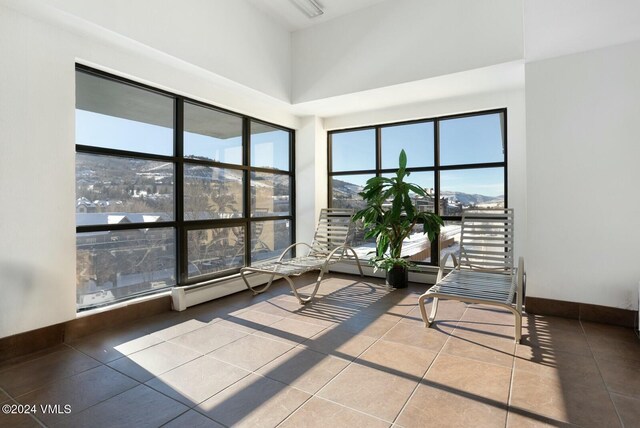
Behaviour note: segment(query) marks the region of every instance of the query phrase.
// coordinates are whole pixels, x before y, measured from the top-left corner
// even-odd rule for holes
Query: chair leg
[[[355,250],[351,249],[355,258],[359,271],[361,277],[364,277],[363,271],[361,266],[360,261]]]
[[[429,297],[424,293],[419,299],[419,305],[421,312],[422,318],[425,324],[425,327],[430,327],[433,322],[434,322],[437,310],[438,302],[438,298],[433,298],[431,312],[430,316],[427,315],[425,304],[425,300]]]
[[[302,297],[297,291],[293,282],[289,277],[284,277],[288,282],[293,293],[300,303],[304,305],[312,300],[315,296],[318,290],[324,274],[324,269],[320,269],[320,272],[313,290],[310,295],[306,297]]]
[[[516,343],[521,344],[522,336],[522,315],[520,314],[516,314],[515,319],[515,339]]]
[[[434,297],[432,302],[432,306],[430,315],[428,320],[430,325],[434,323],[438,307],[439,299],[436,297]]]
[[[266,285],[260,289],[255,288],[250,285],[246,277],[247,272],[241,270],[240,274],[246,286],[253,294],[255,296],[264,292],[270,287],[275,277],[275,273],[271,275],[270,279]]]

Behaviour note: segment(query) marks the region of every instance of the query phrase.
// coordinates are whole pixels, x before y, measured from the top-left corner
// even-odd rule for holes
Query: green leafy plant
[[[418,185],[403,181],[411,174],[406,171],[407,159],[406,152],[402,150],[399,157],[399,168],[396,173],[395,177],[374,177],[368,180],[363,190],[360,194],[368,206],[354,214],[353,221],[362,220],[365,231],[365,238],[376,238],[376,255],[369,261],[376,269],[380,268],[388,271],[397,266],[410,267],[412,263],[401,257],[403,242],[409,235],[416,224],[421,223],[424,227],[423,232],[427,234],[430,241],[435,240],[440,232],[440,227],[444,225],[443,220],[436,214],[417,210],[411,198],[411,193],[424,197],[428,196],[426,190]]]

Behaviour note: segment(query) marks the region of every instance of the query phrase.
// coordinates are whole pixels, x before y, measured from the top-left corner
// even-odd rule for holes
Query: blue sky
[[[444,120],[440,120],[440,151],[441,165],[450,165],[498,162],[504,161],[500,119],[501,114],[492,114]],[[408,157],[408,167],[428,167],[434,165],[434,131],[433,122],[385,127],[381,129],[382,159],[382,169],[397,168],[399,152],[404,148]],[[375,169],[375,131],[370,129],[333,134],[332,143],[333,171]],[[493,196],[504,195],[504,168],[499,168],[477,169],[441,171],[441,190]],[[413,172],[408,180],[424,187],[434,187],[434,176],[432,172]],[[371,175],[348,175],[335,178],[362,186]]]
[[[97,113],[76,109],[76,143],[91,146],[125,150],[163,155],[173,155],[173,129],[169,128]],[[242,164],[242,141],[240,136],[223,139],[187,132],[184,136],[184,151],[186,156],[200,156],[222,162],[238,164]],[[288,133],[281,130],[252,134],[251,141],[252,165],[287,170],[289,169],[289,148]]]
[[[173,130],[169,128],[76,109],[76,143],[80,144],[165,155],[173,155]],[[500,114],[492,114],[440,121],[441,165],[487,162],[499,162],[503,160]],[[433,122],[391,126],[382,129],[382,168],[397,168],[399,152],[404,148],[407,153],[409,167],[433,166]],[[375,131],[370,129],[334,134],[332,147],[333,167],[334,171],[375,169]],[[496,196],[504,194],[503,182],[504,176],[503,168],[445,171],[441,172],[441,190]],[[222,139],[186,132],[184,138],[185,155],[208,157],[222,162],[240,164],[242,160],[242,142],[240,136]],[[252,165],[288,170],[288,135],[285,131],[276,130],[251,136]],[[408,180],[427,188],[434,187],[434,174],[430,172],[414,172]],[[371,175],[350,175],[336,178],[362,186]]]

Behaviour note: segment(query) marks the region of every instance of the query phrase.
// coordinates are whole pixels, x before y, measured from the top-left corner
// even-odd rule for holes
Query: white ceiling
[[[487,67],[395,85],[307,102],[292,105],[292,113],[299,115],[316,115],[324,117],[328,117],[382,109],[410,104],[415,104],[457,97],[522,88],[524,84],[524,61],[515,61]]]
[[[294,4],[293,0],[246,0],[251,4],[258,9],[267,14],[285,28],[291,32],[307,28],[362,9],[386,0],[317,0],[317,2],[323,6],[324,14],[314,18],[309,18]]]

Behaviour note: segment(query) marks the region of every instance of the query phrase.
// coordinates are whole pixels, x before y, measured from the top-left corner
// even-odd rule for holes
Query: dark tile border
[[[171,296],[164,296],[159,298],[137,303],[76,319],[66,322],[22,333],[0,339],[0,363],[11,361],[25,355],[61,344],[107,328],[115,327],[122,324],[144,318],[171,310]]]
[[[0,339],[0,363],[6,362],[28,354],[58,345],[64,342],[64,323],[54,325],[23,333],[18,334]]]
[[[637,311],[623,309],[589,304],[563,301],[533,297],[526,297],[525,311],[530,314],[547,315],[602,323],[634,328],[638,313]]]

